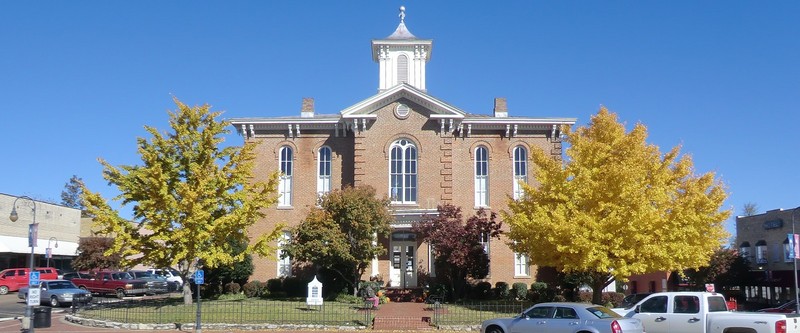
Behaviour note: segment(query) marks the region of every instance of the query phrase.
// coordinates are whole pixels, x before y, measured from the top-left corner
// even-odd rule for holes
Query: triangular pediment
[[[343,119],[354,118],[372,118],[376,117],[374,112],[384,107],[401,99],[406,99],[430,110],[430,117],[437,119],[463,119],[467,113],[412,86],[405,83],[402,83],[361,101],[341,111],[340,114]]]

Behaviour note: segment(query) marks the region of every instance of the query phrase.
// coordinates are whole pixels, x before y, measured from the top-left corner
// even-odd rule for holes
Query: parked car
[[[790,301],[786,302],[776,307],[760,309],[756,312],[782,313],[796,313],[796,303],[795,299]]]
[[[72,303],[79,299],[83,302],[90,302],[92,298],[91,293],[85,290],[80,289],[70,281],[64,280],[52,280],[48,281],[43,281],[39,284],[41,289],[40,296],[41,302],[49,305],[52,307],[58,307],[65,304]],[[18,298],[23,299],[27,301],[29,287],[23,287],[18,292]]]
[[[114,294],[121,299],[126,296],[135,295],[143,295],[148,293],[146,281],[134,279],[131,275],[125,272],[97,272],[88,276],[88,278],[83,277],[79,278],[73,278],[71,281],[80,288],[94,293],[105,294]]]
[[[177,285],[179,287],[183,285],[183,280],[178,271],[174,269],[170,268],[160,269],[153,268],[146,270],[158,276],[165,277],[167,281],[175,282]]]
[[[90,278],[90,274],[89,273],[75,272],[68,272],[64,274],[62,278],[64,280],[71,280],[77,278]]]
[[[30,269],[26,268],[11,268],[0,271],[0,295],[4,295],[10,292],[16,291],[23,287],[28,286]],[[40,273],[40,280],[54,280],[58,279],[58,274],[54,268],[44,267],[34,269]]]
[[[661,292],[652,294],[638,303],[631,309],[621,311],[626,312],[625,317],[641,319],[648,333],[670,333],[674,332],[689,333],[715,333],[738,332],[763,333],[800,333],[800,328],[797,324],[797,314],[731,312],[728,308],[726,300],[721,294],[710,292]]]
[[[486,320],[481,324],[481,333],[503,333],[526,332],[548,333],[565,332],[625,333],[644,333],[643,325],[639,319],[622,317],[604,306],[581,303],[557,302],[553,303],[541,303],[527,309],[517,316],[512,318],[502,318]]]
[[[176,287],[171,287],[170,284],[174,285],[176,283],[167,281],[166,278],[161,277],[147,271],[132,270],[127,272],[134,278],[140,280],[146,281],[146,285],[148,290],[148,294],[161,294],[165,293],[170,292],[177,289]]]
[[[653,293],[635,293],[625,296],[622,301],[622,302],[619,307],[626,309],[632,308],[635,305],[640,301],[648,296],[652,294]]]

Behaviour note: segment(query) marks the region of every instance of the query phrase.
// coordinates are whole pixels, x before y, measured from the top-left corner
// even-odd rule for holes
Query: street
[[[5,295],[0,295],[0,318],[5,318],[21,316],[24,314],[25,309],[25,305],[24,301],[18,298],[16,292],[11,292]]]

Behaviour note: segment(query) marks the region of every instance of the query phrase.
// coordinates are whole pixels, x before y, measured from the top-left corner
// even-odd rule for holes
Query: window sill
[[[295,208],[292,206],[277,206],[277,209],[280,210],[292,210]]]

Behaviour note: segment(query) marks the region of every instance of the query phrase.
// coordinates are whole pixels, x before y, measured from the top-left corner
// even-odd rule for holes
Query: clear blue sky
[[[100,156],[115,165],[140,163],[134,140],[145,135],[144,124],[167,130],[167,110],[173,110],[172,95],[191,105],[208,103],[227,118],[299,115],[302,97],[314,97],[318,113],[335,113],[377,92],[377,64],[371,61],[370,40],[391,35],[398,23],[398,6],[407,6],[406,24],[414,35],[435,40],[426,81],[429,93],[471,113],[491,113],[493,97],[507,97],[511,116],[576,117],[581,126],[604,104],[630,126],[640,121],[648,127],[651,141],[665,151],[678,144],[693,157],[698,172],[716,171],[731,192],[725,205],[740,215],[745,202],[756,203],[760,211],[800,206],[800,37],[800,1],[515,1],[511,2],[371,1],[5,1],[0,4],[0,131],[4,145],[0,174],[0,192],[59,202],[64,185],[72,175],[78,175],[92,188],[111,198],[116,192],[107,187],[96,159]],[[232,132],[227,143],[242,144],[242,138]]]

